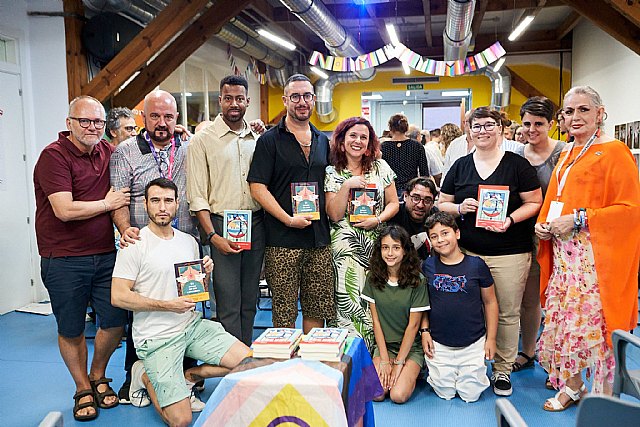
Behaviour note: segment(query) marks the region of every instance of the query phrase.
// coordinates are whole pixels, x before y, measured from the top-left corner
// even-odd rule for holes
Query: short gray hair
[[[593,89],[592,87],[588,86],[575,86],[570,89],[564,96],[565,99],[577,94],[580,94],[588,96],[592,103],[595,107],[599,107],[603,106],[602,100],[598,92]]]
[[[109,137],[111,137],[111,131],[116,131],[120,126],[120,118],[129,118],[134,119],[134,115],[132,111],[128,108],[124,107],[115,107],[110,110],[107,116],[106,121],[106,132]]]

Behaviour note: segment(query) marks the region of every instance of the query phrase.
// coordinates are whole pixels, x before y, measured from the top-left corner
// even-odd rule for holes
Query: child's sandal
[[[558,412],[563,411],[573,404],[577,404],[580,400],[582,396],[586,391],[586,387],[583,383],[580,388],[576,391],[567,386],[565,386],[563,390],[559,391],[555,396],[546,400],[543,409],[547,411],[554,412]],[[570,398],[564,405],[560,402],[559,398],[562,393],[566,394]]]

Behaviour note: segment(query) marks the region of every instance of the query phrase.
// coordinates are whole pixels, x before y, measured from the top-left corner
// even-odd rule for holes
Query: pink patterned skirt
[[[587,368],[587,378],[593,377],[593,393],[602,393],[605,381],[612,383],[615,362],[612,349],[607,345],[605,323],[599,291],[593,251],[588,230],[583,230],[575,235],[571,232],[553,239],[553,269],[546,292],[546,314],[543,331],[539,341],[539,360],[541,365],[549,374],[551,382],[557,390],[562,388],[568,379]]]

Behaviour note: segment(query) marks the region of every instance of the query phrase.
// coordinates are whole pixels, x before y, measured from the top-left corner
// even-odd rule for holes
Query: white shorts
[[[453,398],[457,393],[465,402],[475,402],[490,383],[486,373],[487,369],[484,362],[485,356],[484,346],[485,342],[485,336],[467,347],[449,347],[433,341],[435,352],[434,356],[431,360],[425,356],[426,363],[429,371],[427,380],[439,397],[448,400]]]

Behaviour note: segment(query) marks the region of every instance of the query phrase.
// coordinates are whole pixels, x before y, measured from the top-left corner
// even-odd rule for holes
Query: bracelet
[[[213,236],[217,235],[216,234],[215,230],[207,234],[207,243],[210,243]]]
[[[384,365],[388,365],[391,364],[387,361],[380,361],[380,366]]]
[[[579,233],[582,227],[581,221],[580,220],[580,216],[577,209],[573,209],[573,232],[575,233]]]
[[[511,220],[511,223],[510,227],[511,226],[515,224],[515,221],[511,215],[506,216]]]
[[[102,200],[102,202],[105,214],[107,211],[108,213],[108,210],[107,205],[105,200]]]
[[[459,214],[461,221],[464,221],[464,216],[462,212],[461,211],[461,207],[462,203],[461,203],[457,205],[459,206],[458,207],[457,210]]]
[[[405,360],[403,359],[395,359],[393,363],[394,365],[399,366],[404,366],[405,364]]]
[[[376,215],[376,220],[377,218],[378,224],[380,227],[381,223],[380,215]]]
[[[427,328],[420,328],[418,331],[421,336],[424,333],[429,333],[431,332],[430,328],[426,327]]]

